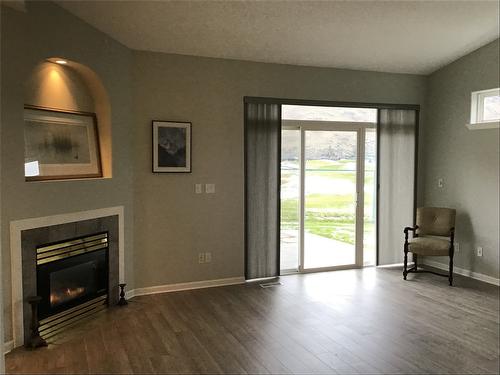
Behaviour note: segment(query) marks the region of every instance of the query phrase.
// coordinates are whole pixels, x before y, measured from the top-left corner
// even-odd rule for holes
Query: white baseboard
[[[12,340],[4,343],[4,353],[6,354],[13,350],[14,348],[14,341]]]
[[[500,279],[465,269],[454,266],[453,272],[457,274],[475,279],[484,282],[498,286],[500,286]],[[434,261],[425,259],[422,264],[436,268],[448,271],[448,265]]]
[[[170,292],[198,289],[232,285],[241,284],[245,283],[245,277],[235,277],[231,278],[201,281],[182,283],[171,284],[140,288],[134,289],[126,292],[126,298],[132,298],[136,296],[147,295]]]

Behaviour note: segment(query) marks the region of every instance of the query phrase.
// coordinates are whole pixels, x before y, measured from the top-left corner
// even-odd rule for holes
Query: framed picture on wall
[[[61,110],[30,106],[25,106],[24,113],[24,130],[25,176],[26,181],[102,177],[102,172],[96,114],[92,113]]]
[[[153,172],[191,172],[191,122],[156,121],[152,121],[153,127]]]

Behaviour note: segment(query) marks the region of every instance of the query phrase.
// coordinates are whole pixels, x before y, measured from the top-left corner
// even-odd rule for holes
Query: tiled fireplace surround
[[[22,345],[30,335],[29,329],[31,318],[31,309],[25,298],[37,295],[36,274],[36,247],[40,245],[73,238],[107,231],[109,244],[108,254],[109,258],[109,305],[111,306],[117,303],[119,296],[118,284],[123,281],[123,241],[123,218],[123,206],[98,210],[17,221],[11,223],[11,234],[12,272],[14,347]]]

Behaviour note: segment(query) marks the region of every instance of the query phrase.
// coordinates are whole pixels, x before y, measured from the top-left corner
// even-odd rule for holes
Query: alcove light
[[[61,65],[65,65],[69,63],[68,62],[66,59],[58,57],[50,57],[52,58],[47,58],[47,61],[53,63]]]

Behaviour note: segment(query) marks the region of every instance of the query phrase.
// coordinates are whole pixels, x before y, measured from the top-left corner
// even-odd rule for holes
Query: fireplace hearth
[[[38,307],[39,330],[41,338],[48,339],[80,320],[98,312],[107,307],[108,303],[108,275],[109,271],[108,258],[108,231],[57,242],[36,246],[36,265],[37,295],[42,297]]]

